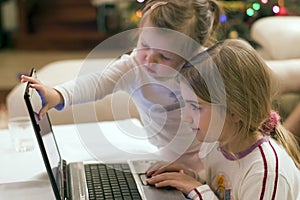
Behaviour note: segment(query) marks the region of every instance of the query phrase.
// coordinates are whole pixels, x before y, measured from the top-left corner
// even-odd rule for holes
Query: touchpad
[[[143,185],[146,186],[148,185],[147,181],[145,180],[147,180],[147,176],[144,174],[139,174],[140,179]]]

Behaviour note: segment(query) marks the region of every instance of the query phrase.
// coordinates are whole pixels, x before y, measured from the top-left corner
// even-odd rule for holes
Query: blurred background
[[[28,73],[31,67],[40,68],[49,63],[54,61],[70,59],[84,59],[90,51],[102,41],[115,34],[122,31],[137,27],[138,22],[142,14],[141,9],[147,0],[33,0],[0,0],[0,112],[0,128],[6,126],[5,101],[6,96],[13,87],[19,83],[19,78],[20,74]],[[300,15],[300,0],[245,0],[243,1],[219,1],[223,6],[226,12],[220,19],[223,25],[218,34],[219,39],[230,38],[243,38],[247,40],[254,46],[259,46],[251,39],[249,31],[253,23],[257,20],[264,17],[273,16]],[[104,52],[100,57],[110,57],[110,52]]]

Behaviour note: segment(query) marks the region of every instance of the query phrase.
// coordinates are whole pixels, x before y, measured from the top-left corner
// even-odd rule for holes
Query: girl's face
[[[184,63],[184,59],[180,56],[173,53],[170,50],[175,48],[174,42],[168,38],[168,34],[160,33],[154,28],[143,29],[140,33],[137,46],[137,56],[136,56],[138,64],[142,67],[145,72],[154,77],[170,77],[176,73],[180,70]],[[152,27],[148,23],[146,26]]]
[[[193,132],[195,133],[198,140],[202,142],[210,142],[221,141],[223,136],[224,136],[227,129],[228,129],[226,123],[227,119],[223,113],[221,106],[211,104],[204,101],[198,97],[196,95],[192,89],[184,83],[180,82],[180,88],[181,92],[185,105],[183,113],[183,120],[188,123]]]

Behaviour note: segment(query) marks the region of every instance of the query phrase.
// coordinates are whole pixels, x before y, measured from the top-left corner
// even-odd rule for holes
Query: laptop
[[[68,163],[61,156],[52,128],[51,122],[48,113],[40,120],[37,114],[41,107],[42,103],[41,99],[37,91],[29,87],[29,82],[27,84],[24,95],[25,102],[32,122],[36,137],[43,159],[50,182],[56,199],[59,200],[92,200],[105,199],[144,200],[151,200],[162,199],[167,200],[186,199],[184,195],[180,191],[173,189],[158,189],[152,186],[146,185],[146,180],[145,171],[156,161],[146,160],[130,160],[125,163],[103,163],[95,161],[88,161]],[[36,72],[33,68],[30,75],[36,77]]]

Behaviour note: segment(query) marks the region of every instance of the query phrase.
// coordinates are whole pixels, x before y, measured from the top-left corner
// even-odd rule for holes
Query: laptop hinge
[[[61,173],[62,171],[61,180],[61,186],[62,184],[61,190],[63,191],[61,191],[63,198],[61,199],[67,200],[69,199],[69,195],[68,180],[68,175],[67,164],[65,160],[61,160],[62,164],[61,162]]]
[[[75,163],[70,163],[68,166],[70,167],[68,168],[69,172],[70,182],[69,182],[71,190],[70,193],[72,200],[89,200],[88,189],[87,189],[85,172],[83,163],[81,162],[77,162]]]

